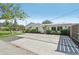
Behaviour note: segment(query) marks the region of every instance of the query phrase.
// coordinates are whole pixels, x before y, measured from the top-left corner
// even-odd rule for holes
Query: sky
[[[54,23],[79,23],[79,4],[75,3],[76,4],[71,3],[73,4],[63,3],[22,3],[24,4],[20,4],[21,9],[26,13],[28,14],[26,15],[30,16],[23,21],[18,20],[18,23],[21,24],[25,25],[31,22],[38,23],[40,23],[45,20],[49,20],[53,22]]]

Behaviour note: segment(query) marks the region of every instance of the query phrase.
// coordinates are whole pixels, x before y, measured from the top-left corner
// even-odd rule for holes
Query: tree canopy
[[[26,18],[27,14],[26,16],[25,12],[21,9],[19,4],[7,3],[0,3],[0,18],[1,20],[5,20],[6,25],[8,25],[10,22],[9,21],[13,22],[14,20],[14,24],[13,25],[17,24],[16,20],[18,19],[19,20],[24,20],[22,19]],[[9,26],[10,26],[10,25],[9,24]]]
[[[41,23],[43,24],[49,24],[53,23],[49,20],[46,20]]]
[[[5,3],[0,3],[0,19],[10,20],[13,19],[22,19],[26,17],[25,13],[24,13],[20,7],[20,5],[18,4]]]

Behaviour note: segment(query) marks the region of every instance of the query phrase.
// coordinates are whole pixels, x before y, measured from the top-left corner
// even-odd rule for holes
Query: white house
[[[53,30],[58,31],[59,31],[63,29],[68,29],[73,25],[75,24],[45,24],[35,23],[31,23],[27,25],[26,28],[26,29],[29,28],[34,29],[38,29],[39,32],[44,33],[44,28],[46,25],[47,29]]]

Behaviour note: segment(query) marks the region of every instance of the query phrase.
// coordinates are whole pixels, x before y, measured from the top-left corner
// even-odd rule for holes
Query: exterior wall
[[[58,29],[58,27],[62,27],[62,29],[69,29],[70,27],[70,25],[54,25],[56,26],[51,26],[51,28],[54,27],[56,27],[56,31],[60,31]]]
[[[27,26],[26,27],[27,30],[30,26],[32,28],[30,29],[34,29],[38,28],[38,31],[42,33],[44,33],[43,27],[41,25],[35,24],[31,24]]]
[[[39,26],[38,29],[39,32],[44,33],[44,30],[42,26]]]
[[[46,31],[42,28],[45,26],[47,26],[47,30],[48,29],[52,30],[52,27],[56,27],[56,31],[58,31],[58,27],[62,27],[62,29],[70,29],[68,28],[72,25],[68,24],[39,24],[31,23],[33,24],[28,24],[30,25],[26,26],[26,29],[30,27],[32,27],[32,29],[36,29],[36,27],[38,27],[38,31],[42,33],[44,33]]]
[[[79,42],[79,24],[75,25],[74,25],[70,27],[70,36],[74,39]]]

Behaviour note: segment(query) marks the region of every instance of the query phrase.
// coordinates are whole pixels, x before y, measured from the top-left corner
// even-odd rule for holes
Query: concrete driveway
[[[20,40],[10,41],[12,42],[10,43],[23,48],[31,51],[37,54],[42,55],[64,55],[71,54],[69,55],[74,54],[79,54],[79,49],[77,45],[67,36],[54,35],[40,34],[35,34],[29,33],[31,34],[27,33],[22,35],[17,35],[24,38],[18,39]]]
[[[0,40],[0,55],[30,55],[28,54],[32,55],[36,54],[28,50],[26,50],[20,47],[18,47],[9,43],[5,42]]]

